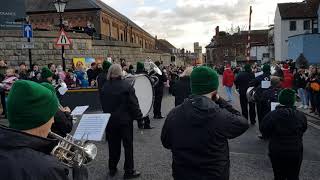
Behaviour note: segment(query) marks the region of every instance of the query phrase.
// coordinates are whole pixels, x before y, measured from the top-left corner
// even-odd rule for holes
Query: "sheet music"
[[[255,73],[255,77],[257,77],[263,74],[263,72],[257,72],[259,73]]]
[[[271,86],[271,81],[262,81],[261,84],[261,88],[266,89],[270,88]]]
[[[84,112],[90,107],[88,106],[78,106],[72,111],[71,115],[74,116],[82,116],[80,115],[84,114]]]
[[[87,138],[92,141],[100,141],[102,140],[105,129],[109,121],[111,114],[84,114],[80,122],[74,135],[74,138],[78,140],[81,140],[82,137]]]
[[[280,103],[276,102],[271,102],[271,111],[277,110],[276,109],[276,107],[280,105]]]

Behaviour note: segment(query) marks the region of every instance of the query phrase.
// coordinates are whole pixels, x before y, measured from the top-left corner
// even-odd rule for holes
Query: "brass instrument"
[[[144,64],[146,70],[148,71],[148,75],[149,75],[152,82],[152,85],[155,86],[159,83],[159,79],[156,75],[156,74],[161,75],[162,75],[162,72],[158,66],[154,64],[151,60],[147,60]]]
[[[55,139],[59,140],[59,142],[57,146],[52,150],[51,154],[64,164],[69,167],[79,166],[80,167],[89,163],[93,160],[94,160],[97,154],[97,148],[95,144],[90,143],[86,142],[83,137],[80,141],[76,140],[70,135],[69,134],[64,138],[50,131],[49,136]]]

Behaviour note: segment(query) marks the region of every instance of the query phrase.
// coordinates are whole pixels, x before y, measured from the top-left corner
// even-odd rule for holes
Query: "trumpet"
[[[76,166],[81,167],[81,166],[89,164],[92,160],[94,160],[97,154],[97,148],[95,144],[89,143],[82,137],[80,141],[76,140],[70,135],[69,134],[64,138],[50,131],[49,136],[55,139],[59,140],[59,142],[57,146],[52,150],[51,155],[52,155],[65,165],[69,167],[73,167]]]

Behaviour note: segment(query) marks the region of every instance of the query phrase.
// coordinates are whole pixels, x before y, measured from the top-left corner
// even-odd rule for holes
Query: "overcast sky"
[[[252,29],[260,29],[267,28],[269,24],[274,24],[274,16],[277,3],[303,1],[301,0],[101,0],[103,1],[138,24],[153,36],[157,35],[160,39],[166,39],[178,48],[186,48],[193,51],[193,42],[199,42],[204,47],[208,44],[215,33],[214,31],[215,27],[219,25],[221,30],[229,30],[232,26],[236,27],[239,26],[243,29],[248,29],[249,10],[249,6],[253,5]]]

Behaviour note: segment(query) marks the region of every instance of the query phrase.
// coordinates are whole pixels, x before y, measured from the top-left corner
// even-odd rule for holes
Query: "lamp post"
[[[59,13],[60,22],[59,27],[60,25],[60,30],[61,32],[64,28],[63,23],[63,19],[62,14],[64,13],[67,2],[64,0],[55,0],[54,3],[54,5],[57,11],[57,13]],[[64,54],[65,48],[64,50],[64,45],[62,45],[62,65],[64,72],[66,69],[66,67]]]

